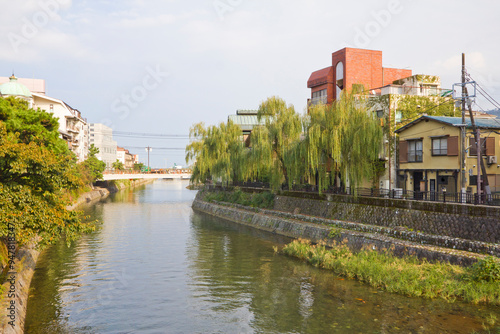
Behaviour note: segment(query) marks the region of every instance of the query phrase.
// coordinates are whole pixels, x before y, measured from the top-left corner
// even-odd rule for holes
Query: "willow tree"
[[[325,189],[328,184],[328,177],[330,172],[339,173],[344,184],[349,184],[354,188],[360,185],[363,180],[371,178],[374,170],[373,165],[378,158],[383,140],[383,131],[373,113],[369,112],[365,97],[361,95],[343,93],[341,97],[330,106],[322,105],[312,107],[305,122],[304,147],[307,163],[312,172],[318,175],[320,189]]]
[[[223,182],[240,181],[244,175],[244,159],[245,150],[240,127],[230,121],[227,123],[221,123],[217,126],[213,126],[205,127],[203,123],[198,123],[192,126],[190,130],[191,143],[186,148],[186,162],[195,161],[192,178],[192,182],[204,182],[207,180],[218,180]]]
[[[299,141],[302,128],[300,117],[295,111],[293,105],[287,105],[285,101],[277,97],[272,97],[261,103],[257,116],[259,122],[264,121],[264,125],[258,126],[253,129],[251,136],[251,156],[253,163],[254,173],[258,173],[264,171],[268,173],[270,177],[270,181],[272,189],[278,189],[284,183],[291,185],[293,181],[294,169],[297,160],[295,159],[296,151],[294,148]]]

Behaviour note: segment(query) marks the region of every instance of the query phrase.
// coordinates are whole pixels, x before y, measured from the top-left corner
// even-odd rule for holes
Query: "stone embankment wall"
[[[461,265],[470,265],[486,254],[500,256],[500,245],[439,235],[435,235],[409,230],[397,224],[393,227],[372,225],[327,218],[332,202],[307,199],[297,197],[279,196],[275,198],[275,210],[256,209],[234,204],[222,203],[210,203],[202,201],[203,193],[200,192],[193,204],[193,209],[236,222],[252,226],[256,228],[295,238],[306,238],[315,242],[324,241],[331,242],[335,241],[346,242],[352,249],[360,249],[367,246],[379,249],[392,249],[396,255],[412,254],[433,261],[444,261]],[[332,227],[339,234],[333,239],[328,237]]]
[[[336,220],[340,220],[418,232],[428,234],[495,244],[500,243],[500,207],[464,205],[452,203],[442,203],[404,200],[361,197],[355,198],[351,196],[335,195],[323,195],[289,192],[281,196],[276,196],[274,209],[286,212],[294,212]]]

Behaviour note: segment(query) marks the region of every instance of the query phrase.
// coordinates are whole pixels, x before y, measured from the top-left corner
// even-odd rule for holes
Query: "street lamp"
[[[149,154],[152,150],[153,149],[149,146],[144,149],[148,152],[148,171],[150,171],[150,165]]]

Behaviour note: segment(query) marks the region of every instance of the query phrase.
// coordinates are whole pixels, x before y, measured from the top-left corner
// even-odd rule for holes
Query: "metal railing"
[[[500,191],[490,195],[484,194],[479,195],[477,194],[456,192],[454,193],[443,191],[418,191],[404,190],[400,188],[391,189],[369,188],[350,188],[330,187],[320,192],[326,194],[335,194],[339,195],[384,198],[407,200],[436,202],[478,205],[500,206]],[[238,182],[240,183],[226,184],[214,183],[211,187],[216,186],[223,187],[227,186],[232,187],[237,186],[241,187],[265,189],[270,189],[269,183],[257,182]],[[307,184],[289,186],[284,184],[280,190],[287,191],[293,191],[311,193],[319,193],[318,186]]]

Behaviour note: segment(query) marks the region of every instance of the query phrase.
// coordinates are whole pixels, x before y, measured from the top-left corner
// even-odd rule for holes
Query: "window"
[[[397,110],[395,114],[395,121],[396,123],[400,123],[402,120],[402,112],[398,110]]]
[[[487,138],[482,138],[480,139],[481,151],[481,155],[484,156],[491,156],[495,155],[495,141],[494,137],[485,137]],[[477,149],[474,136],[473,137],[469,139],[469,145],[470,147],[469,152],[469,156],[477,156]]]
[[[443,137],[441,138],[433,138],[432,141],[432,155],[435,156],[446,156],[448,153],[448,139],[447,137]]]
[[[317,91],[312,93],[312,97],[314,98],[318,98],[324,96],[328,95],[327,94],[327,89],[322,89],[324,90]]]
[[[422,145],[422,140],[410,140],[412,141],[408,141],[408,162],[422,162],[423,160]]]

